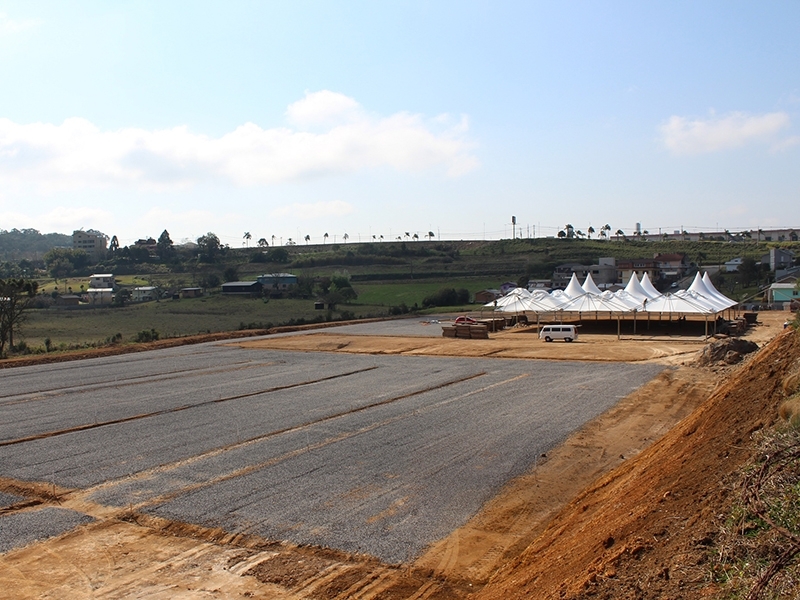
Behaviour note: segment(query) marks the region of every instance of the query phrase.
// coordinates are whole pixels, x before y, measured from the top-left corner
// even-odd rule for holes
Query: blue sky
[[[244,232],[278,242],[348,238],[353,242],[431,232],[442,239],[510,238],[512,214],[522,235],[555,235],[567,222],[582,230],[607,224],[628,232],[639,222],[650,231],[740,229],[800,224],[800,2],[701,2],[236,2],[0,2],[0,229],[32,227],[44,232],[96,228],[127,243],[168,230],[175,242],[212,231],[231,246],[242,246]]]

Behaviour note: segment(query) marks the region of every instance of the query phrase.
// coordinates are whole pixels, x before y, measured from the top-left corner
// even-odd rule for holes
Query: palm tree
[[[619,238],[621,235],[624,239],[625,235],[623,231],[624,230],[618,229],[615,234],[617,238],[618,241],[619,239]]]
[[[595,233],[595,229],[590,225],[587,230],[588,238],[591,239],[592,233],[593,235]]]
[[[430,242],[434,236],[435,237],[434,233],[431,231],[429,231],[427,235],[427,236],[429,239]]]
[[[348,238],[349,240],[349,235],[346,233],[345,232],[343,236],[344,242],[346,245]]]
[[[406,238],[410,238],[410,234],[409,232],[405,232],[405,236]]]
[[[276,236],[274,234],[271,237],[272,241],[272,245],[274,248],[275,244],[275,240]]]
[[[328,232],[324,233],[323,238],[324,238],[324,242],[327,242],[327,240],[329,236]]]
[[[418,241],[419,239],[419,235],[416,233],[414,233],[412,237],[415,241]]]
[[[251,233],[249,231],[245,231],[247,232],[244,232],[243,239],[245,240],[245,244],[248,246],[249,246],[249,242],[252,237]]]
[[[306,234],[308,235],[305,235],[304,239],[307,245],[309,243],[310,239],[310,235]]]
[[[261,248],[268,246],[268,243],[266,239],[262,237],[262,238],[259,239],[257,243],[259,247],[263,247]]]
[[[380,235],[379,238],[380,241],[383,241],[384,237],[383,235]]]

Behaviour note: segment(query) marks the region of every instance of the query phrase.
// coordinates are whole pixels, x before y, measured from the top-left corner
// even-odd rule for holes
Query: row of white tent
[[[485,305],[501,312],[512,313],[570,313],[591,314],[608,313],[611,317],[644,312],[673,315],[700,315],[706,318],[736,306],[737,302],[726,297],[714,287],[707,273],[702,275],[698,272],[691,286],[686,290],[679,290],[673,293],[662,294],[655,289],[646,272],[639,281],[637,274],[633,272],[625,289],[614,292],[599,290],[589,273],[582,286],[578,281],[577,276],[573,273],[571,281],[565,290],[556,290],[549,293],[543,290],[529,291],[523,288],[514,288],[506,296]]]

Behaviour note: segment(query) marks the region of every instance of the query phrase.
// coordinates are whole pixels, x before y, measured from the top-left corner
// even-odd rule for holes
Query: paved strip
[[[25,499],[15,495],[0,492],[0,509],[6,508]]]
[[[38,510],[30,510],[11,514],[0,517],[0,553],[24,546],[33,542],[57,536],[70,530],[77,526],[94,521],[92,517],[70,510],[54,507],[46,507]]]

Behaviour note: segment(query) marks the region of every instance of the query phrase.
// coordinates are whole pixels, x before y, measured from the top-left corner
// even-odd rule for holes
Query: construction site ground
[[[682,518],[704,536],[713,514],[691,514],[691,501],[714,494],[702,486],[712,482],[710,463],[729,460],[730,455],[678,455],[679,445],[673,444],[675,464],[661,456],[644,467],[641,461],[667,443],[665,435],[685,426],[684,439],[699,428],[688,423],[748,368],[751,379],[735,386],[738,393],[761,397],[780,386],[780,368],[766,374],[756,363],[761,353],[737,366],[695,367],[694,358],[706,342],[701,336],[625,335],[619,340],[613,332],[585,334],[574,343],[545,343],[524,327],[492,333],[489,340],[442,339],[439,324],[426,319],[406,322],[431,333],[403,335],[401,328],[382,335],[336,329],[232,341],[244,348],[312,353],[530,359],[657,364],[669,367],[536,459],[526,472],[510,481],[464,524],[426,548],[410,562],[388,564],[366,554],[299,544],[185,523],[125,507],[105,505],[67,488],[10,478],[0,479],[0,520],[47,506],[92,517],[92,522],[66,523],[63,534],[9,549],[0,548],[0,598],[383,598],[443,598],[576,597],[593,591],[610,597],[687,597],[675,579],[660,577],[661,588],[641,592],[645,576],[631,581],[622,576],[625,568],[645,554],[655,567],[681,570],[673,548],[664,545],[664,555],[636,529],[647,516],[662,510],[664,502],[684,501]],[[728,406],[738,437],[775,418],[775,409],[736,404]],[[761,346],[783,333],[784,313],[759,313],[759,323],[745,336]],[[670,476],[668,471],[695,459],[702,466],[681,474],[665,490],[655,484]],[[636,501],[635,507],[620,500],[622,480],[632,486],[623,492]],[[680,537],[660,523],[655,538]],[[644,473],[650,483],[633,482]]]

